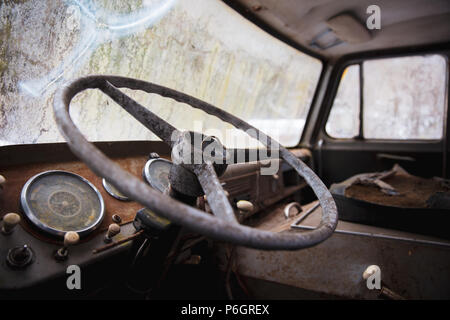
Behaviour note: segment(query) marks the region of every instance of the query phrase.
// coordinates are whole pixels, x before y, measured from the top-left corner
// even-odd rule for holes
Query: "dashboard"
[[[91,266],[100,279],[103,274],[106,282],[111,274],[123,273],[126,268],[123,261],[128,261],[129,252],[145,238],[150,238],[160,231],[170,226],[171,222],[157,215],[128,198],[107,181],[93,172],[73,155],[65,143],[8,146],[0,148],[1,173],[5,178],[0,196],[0,229],[0,293],[9,293],[14,290],[33,289],[52,281],[59,286],[65,279],[67,268],[72,265]],[[280,164],[278,173],[270,176],[260,175],[261,162],[230,165],[220,180],[238,215],[240,211],[237,205],[242,200],[251,204],[252,210],[245,211],[244,219],[284,198],[295,194],[306,185],[290,167]],[[97,147],[123,168],[161,192],[167,192],[169,183],[168,178],[171,166],[169,158],[170,150],[161,142],[135,141],[131,142],[96,143]],[[208,211],[207,200],[197,199],[197,206]],[[296,150],[297,155],[305,160],[309,155],[306,151]],[[147,221],[146,226],[153,226],[151,231],[143,227],[142,220]],[[111,264],[111,259],[121,261]],[[108,272],[101,272],[102,268],[107,268]]]

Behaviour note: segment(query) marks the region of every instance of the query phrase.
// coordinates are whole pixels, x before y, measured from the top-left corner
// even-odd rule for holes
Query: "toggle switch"
[[[55,255],[56,260],[62,260],[60,261],[67,259],[68,255],[68,248],[77,244],[78,243],[80,238],[78,233],[73,231],[70,231],[65,233],[64,238],[64,247],[58,249]]]
[[[21,219],[21,218],[18,214],[14,213],[9,213],[3,216],[3,224],[1,230],[2,233],[6,235],[7,235],[11,234],[14,230],[15,227],[20,223]]]
[[[106,235],[104,239],[105,242],[108,243],[112,242],[112,238],[118,234],[119,234],[121,229],[119,225],[115,223],[109,225]]]
[[[9,250],[6,260],[9,266],[13,268],[23,268],[32,263],[34,259],[34,253],[32,249],[27,245],[26,244],[20,247],[16,247]]]

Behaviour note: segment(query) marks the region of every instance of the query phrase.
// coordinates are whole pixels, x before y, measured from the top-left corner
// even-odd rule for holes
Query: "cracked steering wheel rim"
[[[277,142],[242,120],[220,109],[186,94],[155,84],[135,79],[115,76],[91,76],[78,79],[66,85],[57,91],[54,98],[54,113],[58,128],[67,141],[69,147],[91,170],[111,183],[122,193],[168,219],[189,229],[214,239],[248,247],[267,250],[295,250],[310,247],[318,244],[331,236],[337,225],[337,210],[334,200],[326,187],[310,168]],[[87,89],[99,89],[108,95],[123,108],[167,143],[172,146],[168,136],[174,128],[121,92],[118,88],[126,88],[153,93],[188,104],[233,125],[237,128],[245,131],[251,129],[255,134],[254,138],[258,139],[268,148],[275,145],[279,147],[280,157],[293,167],[297,172],[310,185],[317,197],[322,208],[322,220],[316,229],[303,232],[282,232],[278,233],[256,229],[213,216],[171,198],[153,189],[141,180],[126,171],[107,157],[83,136],[71,119],[69,112],[70,102],[76,94]],[[264,138],[265,142],[258,138]]]

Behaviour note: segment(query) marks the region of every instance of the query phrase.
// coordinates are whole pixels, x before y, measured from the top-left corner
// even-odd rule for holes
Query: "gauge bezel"
[[[123,201],[130,201],[130,199],[124,195],[120,195],[115,192],[115,191],[110,188],[112,187],[116,188],[104,178],[103,177],[102,182],[103,187],[108,194],[112,197],[118,200]]]
[[[20,201],[21,207],[25,215],[36,227],[45,232],[52,235],[60,237],[64,237],[65,233],[69,231],[64,231],[53,228],[45,224],[36,217],[33,213],[33,211],[28,204],[27,197],[28,191],[30,187],[36,180],[45,176],[56,174],[68,175],[77,178],[83,182],[95,192],[100,202],[100,212],[98,217],[96,221],[90,226],[83,229],[75,230],[70,230],[78,233],[80,237],[86,236],[92,232],[100,225],[103,220],[105,213],[105,206],[103,198],[101,194],[97,188],[89,181],[83,177],[79,175],[72,172],[61,170],[48,170],[35,175],[27,181],[22,189],[20,197]]]
[[[162,158],[155,158],[147,161],[144,167],[142,175],[143,175],[144,181],[148,183],[151,187],[163,193],[164,193],[164,190],[162,191],[157,188],[155,184],[151,181],[150,177],[150,173],[149,169],[151,164],[154,162],[160,161],[168,163],[171,165],[173,165],[174,164],[170,161],[166,159]]]

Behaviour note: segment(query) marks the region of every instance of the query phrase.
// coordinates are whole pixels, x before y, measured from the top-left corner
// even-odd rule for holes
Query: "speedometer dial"
[[[28,180],[24,186],[21,193],[21,206],[27,218],[39,229],[50,234],[63,237],[66,232],[71,231],[77,232],[82,236],[92,232],[102,221],[104,214],[104,203],[101,195],[94,185],[82,177],[73,173],[64,171],[46,171],[35,176]]]

